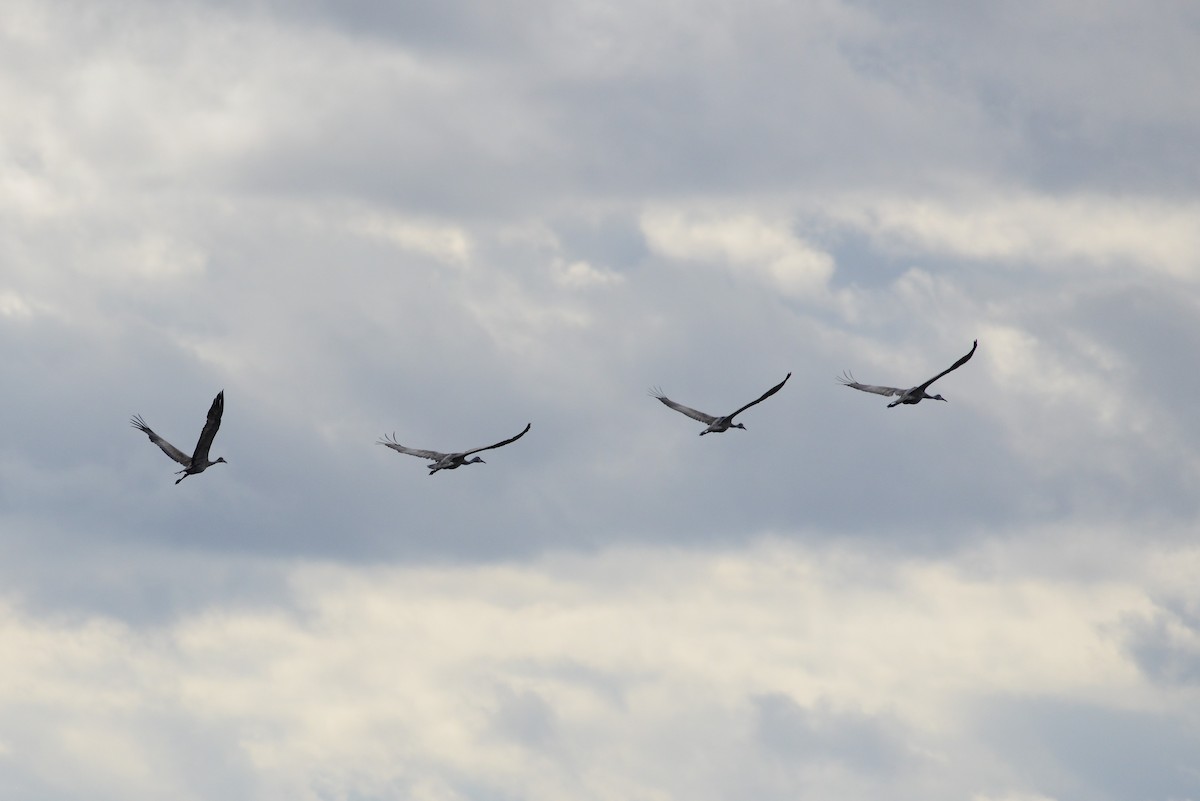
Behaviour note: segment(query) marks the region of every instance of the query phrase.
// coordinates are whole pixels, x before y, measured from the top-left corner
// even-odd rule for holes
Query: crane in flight
[[[131,419],[131,425],[148,435],[149,439],[173,460],[183,465],[183,469],[176,473],[183,473],[175,483],[179,483],[189,475],[198,474],[217,463],[227,463],[223,457],[219,457],[214,461],[209,461],[209,453],[211,445],[220,425],[223,412],[223,390],[214,398],[207,415],[207,419],[193,452],[190,456],[172,445],[149,428],[140,415],[134,415]]]
[[[447,453],[411,448],[402,445],[396,441],[394,432],[390,438],[386,435],[377,443],[386,446],[398,452],[423,458],[432,461],[428,466],[431,475],[441,470],[455,469],[466,464],[485,463],[483,459],[477,456],[468,460],[467,456],[483,451],[498,448],[509,444],[521,438],[530,430],[532,424],[528,424],[521,432],[510,438],[494,444],[462,452]]]
[[[707,428],[699,434],[702,436],[709,433],[719,433],[734,428],[745,430],[745,426],[740,423],[733,423],[733,418],[742,412],[759,403],[776,393],[783,387],[791,376],[790,371],[781,382],[767,391],[757,399],[746,404],[730,414],[722,416],[714,416],[683,405],[671,400],[662,393],[661,389],[656,388],[651,390],[650,395],[655,397],[668,407],[700,422],[706,424]]]
[[[859,390],[886,396],[898,396],[897,399],[888,404],[888,409],[901,404],[916,404],[923,400],[934,400],[947,401],[941,394],[931,395],[926,392],[929,386],[940,378],[964,365],[973,355],[979,343],[975,340],[970,351],[948,368],[921,384],[907,389],[901,388],[863,384],[855,381],[853,376],[847,372],[837,379],[844,385]]]

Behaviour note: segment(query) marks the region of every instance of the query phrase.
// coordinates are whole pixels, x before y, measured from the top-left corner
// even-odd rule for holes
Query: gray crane
[[[176,472],[184,474],[175,482],[176,485],[189,475],[198,474],[217,463],[227,463],[223,457],[219,457],[214,461],[209,461],[209,453],[212,442],[219,428],[223,412],[223,389],[215,397],[208,412],[206,421],[192,455],[187,455],[158,435],[148,427],[140,415],[134,415],[131,419],[131,425],[148,435],[149,439],[173,460],[183,465],[183,469]]]
[[[886,396],[900,396],[886,406],[891,408],[901,404],[916,404],[923,400],[930,399],[947,401],[941,394],[931,395],[926,392],[930,385],[942,377],[965,364],[973,355],[979,343],[975,340],[970,351],[948,368],[921,384],[907,389],[892,387],[862,384],[855,381],[853,376],[847,372],[837,379],[844,385],[859,390]]]
[[[754,401],[746,404],[730,414],[723,416],[714,416],[688,407],[671,400],[662,393],[661,389],[657,388],[652,389],[650,393],[668,407],[707,425],[706,429],[699,434],[702,436],[709,433],[719,433],[734,428],[745,430],[745,426],[740,423],[733,423],[733,418],[740,413],[761,402],[779,391],[791,376],[790,371],[781,382],[770,389]]]
[[[520,433],[508,439],[491,445],[457,453],[444,453],[406,447],[397,442],[393,433],[390,438],[386,435],[377,443],[386,446],[398,452],[433,461],[427,466],[430,470],[429,475],[445,469],[455,469],[463,465],[477,463],[485,463],[483,459],[477,456],[471,459],[465,458],[471,455],[483,451],[498,448],[509,444],[521,438],[530,430],[532,424],[527,424]]]

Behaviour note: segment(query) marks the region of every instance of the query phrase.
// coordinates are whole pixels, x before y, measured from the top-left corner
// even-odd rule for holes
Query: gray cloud
[[[293,584],[312,565],[469,571],[520,567],[557,553],[599,570],[622,549],[645,549],[661,572],[607,587],[604,609],[675,576],[693,553],[743,554],[767,543],[906,564],[916,560],[1056,584],[1030,601],[1015,584],[979,611],[978,631],[994,634],[1011,602],[1086,609],[1116,581],[1139,588],[1101,621],[1140,671],[1143,702],[1123,714],[1077,701],[1063,679],[1011,713],[989,708],[959,750],[952,715],[930,727],[868,701],[868,682],[823,707],[782,679],[744,676],[723,703],[680,719],[699,739],[674,745],[676,714],[708,689],[672,695],[645,745],[659,767],[718,751],[704,790],[646,767],[636,781],[605,773],[595,797],[627,798],[664,785],[693,797],[745,797],[747,765],[763,769],[756,797],[794,797],[796,785],[837,798],[878,797],[883,776],[928,791],[936,757],[907,751],[914,741],[980,771],[937,794],[1150,797],[1195,793],[1175,764],[1196,741],[1188,722],[1146,711],[1195,683],[1191,606],[1137,602],[1182,592],[1163,562],[1186,564],[1197,513],[1200,429],[1189,404],[1198,387],[1183,358],[1196,347],[1195,75],[1197,18],[1182,6],[1149,14],[1117,2],[1020,10],[831,2],[801,6],[704,0],[684,6],[520,4],[493,11],[468,4],[121,2],[104,5],[18,1],[0,34],[0,352],[6,373],[0,415],[0,585],[37,632],[76,618],[146,636],[219,610],[303,620],[311,599]],[[467,722],[556,765],[542,795],[562,798],[585,753],[611,754],[648,688],[671,686],[669,651],[623,667],[569,653],[521,653],[479,685]],[[304,788],[313,797],[536,797],[456,759],[450,749],[389,770],[347,765]],[[253,784],[261,767],[183,711],[177,719],[119,718],[131,744],[164,730],[171,754],[197,750],[223,767],[197,799]],[[191,447],[213,394],[224,388],[228,406],[214,452],[230,462],[174,487],[171,462],[126,423],[135,412],[180,447]],[[915,384],[948,364],[979,338],[976,359],[937,386],[951,402],[897,409],[834,383],[842,369],[873,383]],[[478,466],[429,477],[420,462],[374,444],[385,431],[418,448],[465,449],[510,435],[529,422],[530,435]],[[711,437],[644,394],[650,386],[714,413],[735,408],[791,372],[787,388],[744,416],[748,430]],[[17,730],[0,733],[0,770],[13,793],[32,799],[71,795],[16,752]],[[1129,728],[1155,744],[1123,779],[1101,734]],[[882,571],[842,569],[843,583],[870,586]],[[253,790],[260,798],[298,797],[286,782]],[[789,749],[817,755],[820,765],[780,761]],[[1022,745],[1040,730],[1051,757]],[[372,662],[356,643],[342,665]],[[737,620],[752,630],[767,602]],[[753,588],[732,582],[725,605]],[[576,727],[594,712],[605,726]]]
[[[1193,766],[1200,733],[1186,717],[1166,712],[1126,711],[1093,704],[1042,698],[1003,698],[991,703],[980,721],[981,733],[1010,763],[1023,765],[1022,782],[1063,801],[1078,799],[1120,799],[1132,797],[1183,798],[1194,796],[1200,787],[1200,779]]]
[[[1170,686],[1188,686],[1200,683],[1200,615],[1184,601],[1162,604],[1151,616],[1131,616],[1122,626],[1123,644],[1140,669],[1152,680]]]
[[[540,749],[552,745],[558,735],[555,713],[552,706],[538,693],[531,690],[515,691],[510,688],[498,688],[493,724],[498,735],[506,741],[517,741],[531,748]]]
[[[840,712],[829,708],[828,704],[819,704],[809,709],[780,694],[769,694],[754,699],[757,736],[768,751],[781,761],[803,765],[819,764],[828,760],[842,763],[850,770],[882,778],[896,771],[907,755],[903,734],[896,725],[853,712]]]

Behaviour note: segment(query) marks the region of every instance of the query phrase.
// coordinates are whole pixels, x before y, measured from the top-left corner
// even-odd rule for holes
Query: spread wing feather
[[[377,443],[384,445],[398,452],[434,461],[438,461],[450,455],[445,453],[406,447],[396,441],[394,433],[390,436],[386,435]]]
[[[501,447],[511,443],[519,439],[527,433],[531,427],[531,423],[527,423],[526,427],[518,434],[512,437],[497,443],[467,451],[460,455],[464,457],[475,453]]]
[[[868,385],[860,383],[854,380],[852,374],[846,372],[837,380],[844,385],[859,390],[886,396],[899,395],[903,395],[907,390],[901,388],[873,385]]]
[[[719,418],[705,413],[675,402],[671,400],[662,393],[661,389],[656,388],[651,390],[650,394],[655,397],[668,407],[689,417],[705,424],[710,425]]]
[[[158,435],[147,426],[140,415],[136,415],[131,418],[131,425],[146,434],[152,442],[156,445],[167,455],[175,461],[186,467],[191,465],[192,461],[191,456],[187,455]]]
[[[767,391],[757,399],[743,406],[736,411],[729,415],[731,419],[747,409],[761,402],[779,391],[786,383],[792,374],[789,372],[782,381]]]
[[[208,412],[206,423],[200,435],[193,455],[192,460],[202,464],[208,462],[209,452],[211,445],[220,426],[223,413],[223,389],[215,397]]]
[[[945,375],[959,368],[971,359],[977,347],[978,341],[974,340],[971,350],[967,354],[956,361],[953,365],[917,387],[918,390],[924,391],[934,382]]]

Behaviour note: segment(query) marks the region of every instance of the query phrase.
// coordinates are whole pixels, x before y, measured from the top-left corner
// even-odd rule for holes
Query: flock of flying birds
[[[210,461],[209,452],[220,425],[224,406],[223,389],[214,399],[208,412],[206,423],[191,455],[179,450],[149,428],[139,414],[131,417],[131,425],[146,434],[150,440],[172,459],[184,467],[175,474],[181,474],[176,485],[189,475],[199,474],[215,464],[227,463],[223,456]],[[398,452],[429,460],[428,468],[430,476],[440,470],[454,469],[467,464],[484,463],[483,459],[474,454],[508,445],[524,436],[532,426],[528,423],[521,432],[500,442],[466,451],[449,453],[407,447],[397,442],[394,435],[384,437],[377,442]],[[949,367],[921,384],[906,388],[861,384],[848,372],[838,379],[843,385],[859,390],[889,397],[896,396],[887,408],[903,404],[913,405],[923,400],[946,400],[941,394],[931,395],[926,391],[934,382],[965,364],[974,354],[978,344],[976,339],[969,352]],[[658,389],[651,390],[651,395],[670,408],[707,425],[700,435],[723,432],[733,428],[745,429],[744,424],[732,422],[736,416],[778,392],[791,376],[790,371],[784,379],[757,398],[727,415],[715,416],[697,410],[671,400]]]

